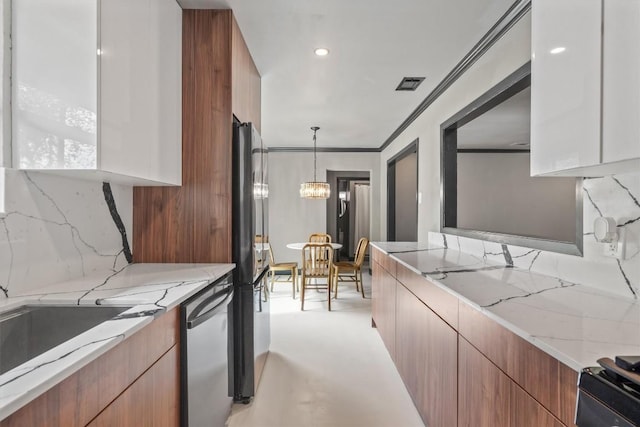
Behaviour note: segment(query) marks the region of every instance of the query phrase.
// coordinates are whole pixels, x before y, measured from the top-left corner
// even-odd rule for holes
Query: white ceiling
[[[473,120],[457,129],[457,149],[495,149],[528,150],[529,146],[513,146],[521,143],[530,144],[530,105],[531,93],[529,87],[520,92]]]
[[[269,0],[179,0],[184,8],[232,8],[255,63],[262,76],[262,137],[269,147],[312,147],[312,125],[321,126],[317,137],[318,147],[379,147],[510,6],[514,0]],[[416,92],[396,92],[395,88],[404,76],[425,76],[425,80]],[[327,57],[316,57],[313,51],[318,47],[326,47],[331,51]]]

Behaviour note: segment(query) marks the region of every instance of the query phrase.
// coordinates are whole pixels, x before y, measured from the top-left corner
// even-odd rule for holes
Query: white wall
[[[569,281],[600,288],[626,296],[640,293],[640,197],[640,173],[584,180],[583,215],[584,257],[559,254],[522,248],[512,253],[520,266]],[[381,153],[380,164],[380,218],[381,236],[386,236],[386,164],[388,160],[417,138],[419,138],[419,171],[418,190],[422,195],[422,203],[419,207],[418,220],[418,241],[428,242],[430,232],[440,232],[440,125],[525,63],[530,60],[530,15],[528,14],[501,39]],[[623,261],[603,256],[603,246],[593,238],[593,220],[600,216],[610,216],[617,220],[619,231],[624,234],[627,242],[627,255]],[[450,240],[454,248],[458,245],[462,251],[483,255],[489,252],[498,252],[502,258],[501,245],[479,240],[458,238],[454,235]]]
[[[576,188],[575,178],[531,177],[529,172],[530,168],[530,156],[528,152],[514,153],[457,153],[457,228],[487,231],[544,238],[552,240],[575,242],[576,216],[575,192]]]
[[[300,251],[285,248],[287,243],[306,241],[312,232],[326,232],[326,200],[309,200],[300,198],[299,193],[300,183],[313,180],[313,153],[277,152],[269,153],[268,166],[269,192],[269,237],[277,262],[299,261]],[[326,170],[339,171],[366,171],[370,172],[371,198],[371,240],[380,240],[380,215],[381,209],[380,192],[379,153],[317,153],[317,180],[326,180]]]
[[[381,183],[386,183],[387,161],[416,139],[419,139],[419,154],[418,165],[419,171],[418,190],[422,195],[422,201],[418,210],[418,241],[427,242],[429,231],[439,231],[440,225],[440,124],[448,119],[506,77],[530,59],[530,39],[531,27],[529,13],[512,28],[419,117],[381,153],[380,164]],[[381,199],[380,236],[386,236],[386,185],[379,186]]]

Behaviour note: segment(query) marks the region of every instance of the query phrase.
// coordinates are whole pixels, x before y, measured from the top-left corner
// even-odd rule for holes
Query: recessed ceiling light
[[[326,48],[316,48],[314,51],[317,56],[325,56],[329,54],[329,50]]]
[[[550,50],[551,55],[552,54],[558,54],[563,52],[567,49],[564,47],[557,47]]]

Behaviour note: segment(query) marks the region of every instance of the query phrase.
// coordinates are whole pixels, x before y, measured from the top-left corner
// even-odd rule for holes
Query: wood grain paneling
[[[230,10],[183,10],[183,47],[182,172],[182,186],[178,188],[146,187],[134,187],[133,242],[134,262],[225,262],[231,262],[232,121],[231,98],[231,47],[232,15]]]
[[[511,417],[510,426],[525,427],[563,427],[563,424],[558,420],[540,404],[530,396],[520,387],[511,380]]]
[[[179,426],[179,365],[179,346],[175,346],[160,359],[91,422],[89,427],[136,426],[173,427]]]
[[[380,264],[380,258],[383,254],[382,251],[375,247],[371,245],[370,246],[370,252],[372,265],[374,262]]]
[[[402,284],[397,285],[396,330],[396,363],[399,372],[426,426],[455,426],[457,422],[457,358],[458,334]]]
[[[469,343],[460,336],[459,341],[458,406],[459,410],[458,417],[458,427],[511,427],[510,421],[511,415],[511,380]]]
[[[574,426],[577,396],[578,373],[564,364],[559,363],[559,412],[557,413],[558,417],[565,425],[573,427]]]
[[[568,407],[575,407],[575,396],[577,392],[575,377],[572,386],[566,385],[566,390],[561,392],[561,364],[554,358],[508,330],[469,305],[461,303],[459,309],[459,333],[465,338],[554,415],[560,419],[567,420]]]
[[[389,273],[378,264],[374,262],[372,284],[372,317],[379,333],[393,360],[395,360],[395,344],[396,322],[396,292],[397,282]]]
[[[43,394],[1,422],[0,427],[17,426],[39,426],[43,425],[62,426],[84,426],[111,402],[169,349],[179,342],[179,310],[175,309],[154,320],[153,322]]]
[[[452,327],[457,330],[458,326],[458,298],[447,292],[441,289],[426,278],[412,271],[398,262],[397,267],[397,280],[408,288],[408,289]]]
[[[236,21],[234,17],[232,22],[232,110],[234,115],[242,122],[252,122],[259,133],[261,129],[261,86],[260,75],[248,49],[244,39]]]

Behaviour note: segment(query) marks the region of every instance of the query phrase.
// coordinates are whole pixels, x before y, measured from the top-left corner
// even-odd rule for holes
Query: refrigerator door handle
[[[197,306],[186,321],[187,329],[192,329],[206,321],[212,317],[222,309],[233,294],[233,287],[230,287],[222,291],[217,292],[205,300]],[[203,309],[210,305],[213,302],[222,298],[214,307],[202,313]]]

